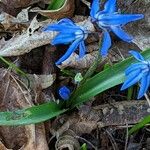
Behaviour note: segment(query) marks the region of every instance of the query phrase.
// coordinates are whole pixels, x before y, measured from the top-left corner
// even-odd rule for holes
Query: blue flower
[[[43,30],[46,31],[55,31],[59,32],[58,34],[51,42],[52,45],[61,44],[67,44],[72,43],[65,54],[56,62],[56,65],[59,65],[64,61],[69,58],[72,53],[79,47],[79,57],[81,58],[85,55],[86,51],[86,49],[84,41],[87,37],[88,36],[88,32],[85,27],[78,26],[73,22],[69,19],[66,18],[62,19],[58,22],[59,23],[52,24],[48,26]]]
[[[103,33],[102,46],[100,50],[103,57],[107,55],[108,51],[108,50],[111,46],[111,38],[109,32],[112,31],[117,36],[121,39],[126,42],[131,42],[133,38],[124,31],[122,30],[122,26],[126,25],[127,23],[141,19],[144,17],[142,14],[119,14],[116,7],[116,0],[107,0],[107,1],[104,6],[104,8],[101,12],[99,8],[100,4],[100,0],[93,0],[93,1],[90,14],[92,18],[92,21],[97,23],[97,24],[103,31]]]
[[[140,62],[130,65],[132,66],[130,66],[125,70],[125,74],[127,79],[124,83],[121,88],[121,90],[127,89],[129,87],[133,85],[139,81],[140,81],[140,89],[138,95],[138,99],[142,97],[146,92],[148,89],[150,85],[150,61],[148,61],[144,60],[144,59],[141,54],[135,51],[130,51],[130,53]]]
[[[70,89],[65,86],[62,86],[59,90],[59,94],[62,99],[64,100],[68,100],[70,97],[71,93]]]

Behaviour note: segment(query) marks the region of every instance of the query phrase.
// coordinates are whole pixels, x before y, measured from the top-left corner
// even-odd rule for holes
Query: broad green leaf
[[[53,1],[49,4],[48,9],[49,10],[56,10],[60,8],[65,4],[66,0],[51,0]]]
[[[45,121],[59,115],[67,110],[61,110],[61,106],[53,102],[49,102],[41,105],[31,107],[26,109],[18,110],[10,112],[9,111],[5,112],[0,112],[0,125],[20,125],[33,124]]]
[[[108,68],[94,76],[88,80],[77,89],[73,94],[69,102],[68,103],[69,107],[70,105],[73,107],[78,105],[89,100],[89,99],[106,90],[110,88],[120,84],[123,83],[125,78],[124,73],[125,69],[132,63],[138,62],[132,57],[130,57],[123,61],[116,64],[111,67]],[[148,49],[144,51],[143,50],[142,54],[145,58],[146,59],[150,59],[150,49]]]
[[[129,131],[129,135],[130,135],[137,131],[143,127],[147,124],[150,123],[150,115],[148,116],[147,116],[140,122],[132,127]]]

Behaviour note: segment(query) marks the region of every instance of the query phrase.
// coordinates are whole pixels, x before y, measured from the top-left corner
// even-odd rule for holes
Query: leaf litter
[[[53,120],[46,123],[42,123],[37,125],[10,127],[0,126],[0,139],[1,137],[0,149],[38,150],[56,149],[62,150],[67,148],[70,150],[76,150],[80,149],[81,144],[87,143],[89,149],[97,149],[101,146],[104,149],[109,149],[114,147],[112,140],[116,140],[115,145],[120,146],[123,144],[119,140],[118,136],[125,135],[127,126],[139,122],[145,115],[149,114],[149,109],[146,103],[138,101],[128,102],[124,101],[120,102],[123,98],[116,93],[113,99],[113,91],[110,90],[111,96],[107,93],[100,96],[95,97],[91,103],[86,103],[84,107],[79,108],[70,114],[65,114]],[[81,13],[76,10],[76,1],[72,0],[66,0],[66,2],[60,9],[54,10],[47,10],[47,5],[53,1],[35,0],[31,0],[19,1],[15,0],[11,1],[7,0],[2,0],[0,3],[0,55],[4,57],[8,57],[9,60],[20,59],[21,55],[27,55],[38,49],[44,53],[46,51],[46,47],[57,34],[56,32],[42,32],[42,29],[48,24],[55,22],[61,18],[70,17],[81,25],[87,24],[87,28],[93,31],[94,29],[88,18],[89,8],[89,1],[78,2],[81,4],[81,8],[84,7],[86,11]],[[50,56],[51,64],[55,66],[49,69],[50,73],[46,74],[42,72],[43,68],[39,68],[38,73],[30,73],[28,69],[24,69],[22,63],[18,66],[25,71],[30,81],[30,86],[27,85],[27,80],[22,77],[10,69],[5,69],[1,65],[0,74],[0,83],[1,81],[0,96],[1,101],[0,110],[2,111],[15,110],[19,108],[27,108],[34,105],[43,104],[52,93],[54,100],[58,98],[57,92],[53,93],[53,89],[57,90],[59,83],[74,84],[73,80],[69,78],[67,81],[62,81],[67,77],[59,78],[63,76],[58,70],[57,67],[61,69],[74,69],[76,73],[83,73],[96,61],[98,54],[98,39],[96,35],[92,35],[92,39],[88,39],[86,44],[88,48],[88,52],[81,61],[77,53],[73,53],[69,59],[65,61],[60,65],[56,67],[55,62],[63,52],[64,46],[56,46],[54,51],[51,52],[52,56]],[[132,34],[133,34],[135,39],[131,45],[132,49],[137,48],[140,50],[145,49],[150,47],[149,31],[150,25],[149,14],[150,2],[146,1],[128,1],[125,3],[120,0],[118,0],[118,5],[123,8],[125,8],[124,11],[130,12],[143,13],[145,16],[144,20],[126,27],[127,31]],[[127,49],[131,48],[127,44],[126,48],[123,43],[113,38],[113,42],[116,42],[115,47],[112,47],[109,57],[111,63],[117,62],[128,56]],[[94,141],[100,140],[98,144],[95,144],[89,137],[93,135]],[[137,141],[131,142],[129,144],[131,148]],[[105,139],[97,138],[102,135],[105,135]],[[100,64],[99,68],[103,68],[105,64]],[[119,97],[119,102],[113,101]],[[106,105],[104,99],[109,99]],[[107,146],[103,143],[107,139]],[[51,66],[47,62],[46,66]],[[79,15],[84,13],[84,16]],[[48,50],[51,51],[51,46]],[[99,105],[95,107],[92,105]],[[103,130],[104,127],[108,129]],[[45,93],[44,89],[47,89]],[[89,136],[84,136],[86,134]]]

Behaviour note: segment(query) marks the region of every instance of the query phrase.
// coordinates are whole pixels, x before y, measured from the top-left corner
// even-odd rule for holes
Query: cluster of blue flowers
[[[100,10],[100,0],[93,0],[90,13],[92,23],[97,25],[101,31],[103,36],[102,37],[102,44],[99,51],[102,57],[106,57],[108,53],[108,51],[111,46],[111,41],[110,32],[112,32],[118,37],[122,40],[129,43],[133,41],[133,37],[127,34],[122,28],[125,25],[130,22],[138,20],[143,18],[144,16],[141,14],[121,14],[117,9],[116,4],[116,0],[106,0],[106,2],[103,10]],[[79,51],[79,58],[83,58],[86,53],[86,50],[85,41],[91,32],[86,29],[86,27],[77,25],[71,20],[67,18],[63,18],[65,19],[62,19],[56,23],[48,25],[44,30],[45,31],[57,31],[58,33],[57,35],[51,42],[52,45],[63,44],[71,44],[67,51],[66,52],[56,63],[56,65],[59,65],[71,56],[71,55],[78,47]],[[139,53],[131,51],[131,53],[136,59],[140,61],[140,63],[134,64],[127,68],[126,73],[127,79],[123,85],[121,89],[125,89],[134,84],[140,80],[141,80],[141,87],[139,93],[138,98],[142,97],[146,91],[148,89],[150,80],[149,77],[150,71],[149,62],[144,60],[142,56]],[[68,99],[70,94],[70,90],[66,87],[62,87],[59,91],[60,95],[62,99],[66,100]]]
[[[140,89],[138,95],[138,99],[140,99],[145,94],[148,89],[150,85],[150,61],[148,61],[144,60],[143,56],[139,53],[135,51],[130,51],[130,53],[140,62],[138,63],[132,64],[132,65],[128,67],[125,71],[125,76],[126,74],[127,79],[124,83],[121,89],[122,90],[126,89],[131,86],[138,82],[139,80],[140,82]]]

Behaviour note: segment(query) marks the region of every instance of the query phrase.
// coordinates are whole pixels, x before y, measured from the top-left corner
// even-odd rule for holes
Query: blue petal
[[[104,15],[99,17],[99,22],[100,20],[103,24],[110,25],[124,25],[132,21],[135,21],[143,18],[143,15],[141,14],[130,15],[126,14],[111,14],[109,15]]]
[[[126,76],[130,74],[131,72],[136,70],[139,69],[143,70],[146,66],[147,68],[146,64],[142,63],[135,63],[137,64],[133,64],[126,69],[125,72]]]
[[[59,65],[64,61],[69,58],[72,53],[76,50],[79,44],[82,39],[77,39],[79,40],[75,40],[72,44],[67,51],[56,63],[56,65]]]
[[[121,88],[121,90],[127,89],[129,87],[133,85],[140,80],[143,74],[142,74],[140,69],[139,69],[135,71],[132,72],[132,74],[131,72],[129,76],[127,76],[127,79],[124,83]]]
[[[45,30],[42,31],[56,31],[66,33],[70,32],[74,32],[78,30],[79,30],[81,29],[77,26],[70,26],[69,24],[69,26],[62,24],[63,25],[57,24],[53,24],[51,25],[50,25],[43,29]]]
[[[116,11],[116,0],[109,0],[105,3],[104,10],[105,11],[109,13],[112,13]]]
[[[59,24],[63,25],[61,24],[66,25],[76,26],[73,21],[67,18],[62,18],[64,19],[59,20],[58,24]]]
[[[59,89],[59,93],[60,97],[64,100],[68,100],[71,94],[71,93],[70,89],[65,86],[64,86]]]
[[[141,80],[140,89],[138,95],[138,99],[140,99],[143,95],[144,97],[144,95],[148,89],[148,88],[150,84],[150,76],[146,75],[144,76],[143,76]]]
[[[61,27],[65,27],[68,26],[72,28],[70,29],[75,28],[80,28],[74,24],[74,22],[67,18],[63,18],[65,19],[61,19],[59,22],[52,24],[51,24],[44,28],[42,31],[60,31],[64,29]]]
[[[110,34],[106,31],[105,30],[103,37],[102,43],[102,47],[100,48],[102,57],[105,57],[107,55],[108,51],[111,46],[111,41]]]
[[[120,26],[111,26],[111,30],[121,39],[126,42],[131,42],[133,39],[133,37],[129,36],[126,32],[122,30]]]
[[[99,9],[100,5],[100,0],[93,0],[92,6],[91,7],[90,16],[93,18],[95,18],[96,13],[98,12],[100,8]]]
[[[79,58],[85,57],[84,56],[86,52],[86,49],[84,41],[82,41],[81,43],[80,41],[79,48]]]
[[[65,34],[61,34],[61,33],[57,35],[51,42],[52,45],[61,44],[67,44],[75,40],[75,36],[76,35],[67,33]]]
[[[133,55],[135,58],[136,59],[139,61],[144,61],[144,60],[143,56],[138,52],[133,50],[128,52]]]

